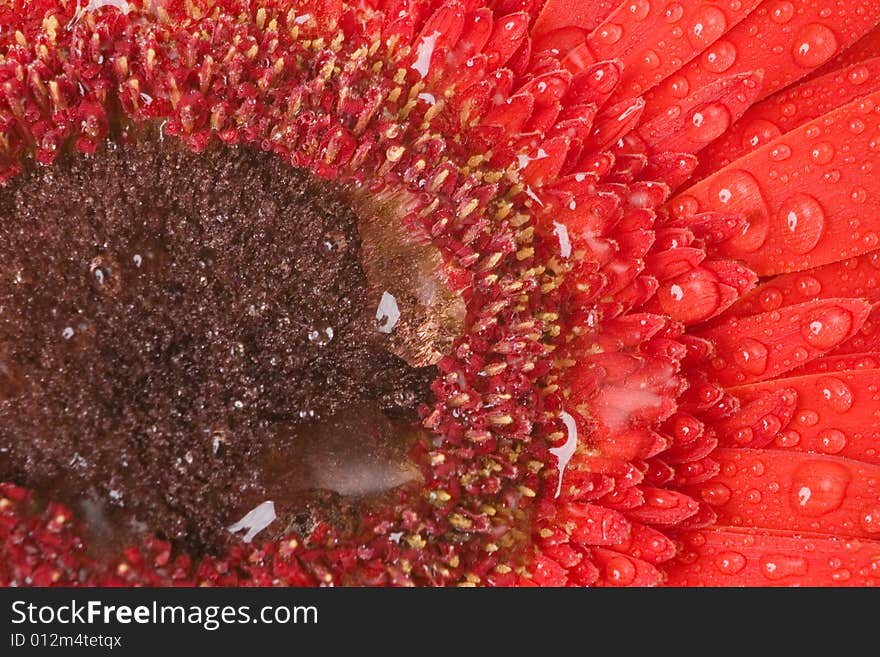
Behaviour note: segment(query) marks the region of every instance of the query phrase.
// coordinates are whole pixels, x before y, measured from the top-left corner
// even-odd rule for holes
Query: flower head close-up
[[[874,586],[880,579],[880,0],[10,0],[0,12],[0,586]]]

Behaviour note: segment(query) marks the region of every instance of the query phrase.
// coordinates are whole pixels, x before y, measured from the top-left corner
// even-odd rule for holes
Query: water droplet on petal
[[[688,30],[687,35],[691,45],[700,50],[704,49],[724,34],[727,24],[727,20],[725,15],[721,10],[716,7],[710,6],[705,6],[698,11],[695,16],[691,28]]]
[[[715,483],[707,486],[702,489],[701,494],[702,499],[708,504],[715,506],[721,506],[727,503],[731,498],[732,492],[729,487],[722,483]]]
[[[769,155],[773,161],[784,161],[791,157],[792,151],[788,145],[784,144],[779,144],[770,149]]]
[[[800,294],[805,297],[812,298],[818,296],[822,289],[821,283],[814,277],[810,276],[802,276],[797,279],[796,284],[797,289]]]
[[[711,103],[698,109],[692,114],[686,135],[695,141],[703,143],[712,141],[724,133],[730,125],[731,119],[730,113],[726,106],[720,103]]]
[[[627,5],[627,11],[636,21],[644,20],[650,12],[650,2],[647,0],[635,0]]]
[[[834,159],[835,153],[835,148],[830,142],[819,142],[814,145],[810,152],[810,158],[815,164],[822,165],[828,164]]]
[[[720,73],[729,69],[736,62],[737,52],[735,47],[730,41],[724,40],[720,40],[705,51],[702,57],[704,67],[708,70],[715,73]]]
[[[806,317],[802,324],[801,333],[807,343],[818,349],[827,350],[837,345],[847,337],[852,327],[853,319],[852,314],[846,310],[838,307],[834,306],[815,310]]]
[[[746,565],[746,558],[740,553],[732,551],[724,551],[715,556],[715,564],[719,571],[728,575],[733,575],[742,571]]]
[[[880,534],[880,504],[874,504],[863,508],[860,513],[860,525],[864,531],[870,534]]]
[[[833,429],[825,429],[819,432],[817,436],[820,446],[822,452],[828,454],[836,454],[840,452],[846,447],[847,441],[846,435],[841,430]]]
[[[782,294],[777,288],[767,288],[760,293],[759,298],[759,303],[763,311],[769,311],[778,309],[782,304],[784,299]]]
[[[786,577],[804,575],[808,569],[806,558],[789,555],[767,555],[761,559],[761,572],[770,580],[779,580]]]
[[[753,252],[760,248],[767,239],[769,227],[769,213],[757,180],[749,173],[740,169],[731,169],[720,173],[715,177],[710,187],[710,191],[713,208],[723,211],[741,213],[746,217],[747,223],[741,234],[734,236],[727,243],[734,248],[746,252]]]
[[[814,22],[803,27],[795,38],[792,53],[795,63],[804,68],[815,68],[828,60],[837,52],[838,46],[837,39],[833,31],[826,26]]]
[[[636,576],[636,569],[631,560],[621,555],[611,558],[606,565],[606,577],[612,585],[625,586],[633,582]]]
[[[802,515],[810,517],[817,517],[838,509],[843,503],[851,476],[850,471],[843,464],[823,461],[808,461],[798,466],[793,473],[790,494],[790,501],[793,508]]]
[[[664,12],[664,17],[667,22],[673,23],[681,19],[683,15],[684,11],[682,5],[676,2],[669,5]]]
[[[785,1],[773,3],[769,10],[771,20],[778,24],[784,24],[789,22],[794,15],[795,9],[791,2]]]
[[[788,198],[781,206],[778,216],[783,225],[783,230],[786,237],[785,245],[787,250],[799,254],[804,254],[814,249],[822,237],[825,227],[825,214],[822,207],[816,199],[810,195],[799,193]]]
[[[741,144],[743,148],[751,149],[756,148],[771,141],[782,134],[778,126],[771,122],[763,119],[756,119],[746,124],[743,130]]]
[[[821,395],[833,409],[839,413],[845,413],[853,406],[853,394],[849,387],[838,377],[822,377],[817,383]]]
[[[760,375],[766,371],[769,351],[765,345],[753,338],[744,338],[737,349],[733,353],[733,359],[735,363],[739,368],[748,373],[754,375]]]
[[[619,41],[622,36],[623,31],[620,25],[612,23],[610,23],[600,27],[597,34],[597,38],[603,43],[607,45],[611,45]]]

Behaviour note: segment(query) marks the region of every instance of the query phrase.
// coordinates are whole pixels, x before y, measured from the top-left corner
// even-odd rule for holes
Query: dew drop
[[[713,44],[702,56],[704,67],[711,72],[720,73],[729,69],[736,62],[737,52],[735,46],[729,41],[725,40],[721,40]]]
[[[868,534],[880,534],[880,504],[874,504],[866,507],[861,510],[859,520],[861,528]]]
[[[820,448],[823,453],[830,454],[838,454],[846,447],[847,441],[846,436],[841,430],[833,429],[825,429],[819,432],[817,436],[820,444]]]
[[[728,244],[735,249],[746,252],[753,252],[760,248],[766,241],[769,229],[769,213],[757,180],[749,173],[741,169],[731,169],[720,173],[716,176],[710,188],[711,199],[718,201],[712,205],[720,211],[742,213],[748,221],[741,234],[735,236],[728,240]]]
[[[781,130],[773,123],[767,120],[761,119],[756,119],[746,124],[743,130],[742,142],[741,144],[743,148],[751,149],[756,148],[771,141],[782,134]]]
[[[742,571],[746,565],[746,558],[740,553],[732,551],[722,551],[716,557],[714,562],[719,571],[727,575],[734,575]]]
[[[791,2],[785,1],[775,2],[770,8],[770,17],[772,21],[778,24],[785,24],[789,22],[793,16],[795,9]]]
[[[799,254],[805,254],[814,249],[822,237],[825,227],[825,214],[820,204],[814,197],[801,192],[790,197],[782,204],[778,216],[783,225],[783,231],[787,230],[785,244],[786,250]]]
[[[767,579],[776,581],[791,576],[800,576],[806,574],[808,567],[807,561],[803,558],[790,555],[767,555],[761,559],[761,571]]]
[[[796,282],[796,287],[800,295],[811,298],[818,296],[822,289],[821,283],[814,277],[810,276],[800,276]]]
[[[724,133],[729,127],[731,120],[731,116],[727,107],[720,103],[712,103],[697,109],[692,115],[687,135],[695,141],[703,143],[712,141]]]
[[[802,323],[801,333],[807,343],[818,349],[825,350],[830,349],[846,339],[852,327],[853,319],[852,314],[846,310],[835,306],[813,310]]]
[[[666,21],[670,23],[674,23],[682,18],[684,10],[681,4],[676,2],[667,6],[667,7],[663,14]]]
[[[609,23],[600,27],[597,34],[597,38],[603,43],[607,45],[611,45],[616,43],[622,38],[623,30],[619,24]]]
[[[792,507],[800,514],[809,517],[816,517],[824,515],[838,509],[843,503],[851,477],[850,471],[843,464],[823,461],[808,461],[798,466],[792,476],[790,500]]]
[[[657,68],[660,66],[661,62],[660,58],[657,53],[653,50],[648,50],[644,53],[642,62],[645,67],[652,70]]]
[[[705,6],[696,13],[692,27],[688,30],[687,35],[691,45],[698,49],[702,50],[715,41],[724,34],[727,24],[725,15],[721,10],[716,7],[710,6]]]
[[[752,375],[760,375],[766,371],[769,351],[766,346],[754,338],[744,338],[737,349],[733,351],[733,360],[738,367],[745,372]]]
[[[635,566],[631,560],[621,555],[611,558],[606,565],[606,577],[611,585],[624,586],[631,584],[634,580],[636,576],[636,570]]]
[[[638,21],[644,20],[650,12],[651,7],[649,0],[635,0],[627,5],[627,10],[634,19]]]
[[[863,133],[866,127],[864,122],[860,119],[856,118],[852,118],[848,124],[848,128],[852,134],[858,135]]]
[[[731,499],[732,493],[731,489],[721,482],[708,485],[702,489],[701,494],[703,501],[713,506],[721,506],[725,504]]]
[[[795,39],[792,51],[792,55],[796,64],[804,68],[814,68],[829,60],[837,52],[838,46],[837,39],[833,31],[826,26],[812,22],[802,28]]]
[[[769,153],[770,158],[774,161],[784,161],[790,158],[792,154],[791,148],[785,144],[778,144],[771,149]]]
[[[849,387],[838,377],[822,377],[817,383],[821,395],[834,410],[839,413],[845,413],[850,410],[853,404],[853,394]]]
[[[856,187],[852,192],[850,196],[853,203],[858,204],[864,204],[867,199],[867,191],[862,187]]]
[[[811,410],[801,410],[799,413],[797,418],[799,423],[806,427],[814,426],[819,422],[819,417],[817,413]]]
[[[858,66],[850,71],[847,78],[852,85],[861,85],[870,79],[870,73],[867,67],[863,66]]]
[[[759,298],[759,304],[764,311],[769,311],[778,309],[782,304],[784,299],[782,294],[777,288],[767,288],[760,293]]]
[[[672,95],[677,98],[683,98],[687,96],[690,90],[690,86],[687,80],[684,76],[679,75],[669,79],[669,88]]]
[[[812,149],[810,149],[810,159],[816,164],[827,164],[834,159],[835,152],[834,147],[830,142],[825,141],[821,141],[814,145]]]

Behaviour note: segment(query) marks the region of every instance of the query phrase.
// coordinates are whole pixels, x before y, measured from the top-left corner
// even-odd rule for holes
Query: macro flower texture
[[[7,586],[871,586],[880,584],[880,172],[880,0],[13,0],[0,9],[0,488],[0,584]]]

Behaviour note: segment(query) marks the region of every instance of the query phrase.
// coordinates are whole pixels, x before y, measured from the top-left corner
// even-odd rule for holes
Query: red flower
[[[156,121],[198,153],[213,143],[255,144],[294,165],[394,205],[401,223],[436,246],[467,301],[467,325],[439,365],[433,406],[422,417],[434,440],[417,456],[424,482],[346,533],[320,523],[309,534],[195,559],[157,539],[106,564],[85,552],[70,510],[56,504],[36,509],[23,488],[4,483],[0,500],[0,582],[42,585],[76,583],[615,585],[872,585],[880,582],[880,364],[878,187],[874,170],[880,160],[880,2],[781,0],[685,3],[650,0],[511,0],[227,1],[15,2],[0,13],[0,177],[11,180],[33,161],[49,166],[68,143],[96,159],[114,123]]]

